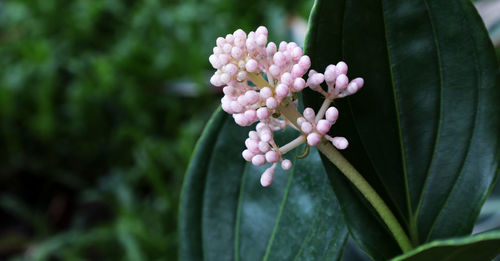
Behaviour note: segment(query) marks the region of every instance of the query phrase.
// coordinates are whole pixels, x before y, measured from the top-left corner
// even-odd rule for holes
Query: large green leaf
[[[493,231],[485,233],[470,236],[445,240],[438,240],[421,246],[403,255],[394,258],[393,261],[426,261],[430,260],[451,261],[468,261],[472,260],[477,261],[488,261],[492,259],[500,253],[500,231]]]
[[[329,64],[344,60],[349,64],[350,77],[362,76],[365,80],[365,86],[357,95],[337,101],[341,117],[333,129],[336,135],[347,136],[351,146],[343,153],[374,187],[388,204],[416,246],[435,239],[469,234],[494,179],[499,160],[500,104],[500,90],[496,85],[496,63],[492,46],[482,22],[471,4],[465,0],[454,1],[444,0],[381,1],[367,0],[316,0],[311,16],[305,51],[312,59],[312,68],[321,71]],[[333,166],[324,160],[332,184],[341,204],[354,239],[372,258],[383,260],[395,256],[400,251],[384,225],[360,195]],[[306,90],[303,97],[307,105],[318,106],[321,98],[315,93]]]
[[[198,144],[186,176],[181,198],[179,223],[180,245],[180,260],[294,260],[338,260],[341,256],[347,237],[347,231],[338,202],[328,182],[326,174],[317,151],[313,148],[307,158],[297,160],[292,152],[286,155],[295,163],[291,171],[282,171],[278,166],[272,186],[265,188],[261,187],[259,179],[265,167],[256,167],[244,161],[241,155],[249,128],[242,128],[236,125],[231,117],[219,110],[207,126]],[[275,138],[280,145],[294,137],[294,130],[277,133]]]

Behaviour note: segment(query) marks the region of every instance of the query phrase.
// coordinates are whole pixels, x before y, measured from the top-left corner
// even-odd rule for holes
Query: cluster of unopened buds
[[[212,54],[209,58],[210,63],[217,70],[210,80],[213,85],[223,87],[224,96],[221,100],[223,110],[232,115],[236,123],[241,126],[248,126],[258,122],[255,130],[249,132],[249,136],[245,142],[246,148],[242,153],[243,158],[257,166],[271,163],[270,167],[263,172],[260,179],[262,186],[269,186],[273,180],[275,167],[280,162],[281,168],[287,170],[292,167],[292,161],[283,158],[284,154],[304,143],[308,146],[316,146],[324,139],[330,141],[337,149],[345,149],[348,145],[348,141],[343,137],[333,137],[328,134],[332,126],[337,120],[339,113],[337,109],[329,104],[335,99],[344,97],[356,93],[364,84],[362,77],[349,81],[347,74],[348,66],[343,62],[327,66],[323,74],[310,69],[311,63],[310,59],[295,42],[282,42],[278,45],[272,42],[268,42],[268,30],[261,25],[255,32],[246,33],[240,29],[236,30],[233,34],[218,38]],[[317,113],[311,108],[305,108],[301,115],[297,110],[296,93],[307,87],[318,92],[326,98]],[[289,126],[300,132],[300,136],[289,143],[280,147],[275,143],[273,132],[284,129]],[[309,69],[308,80],[302,79]],[[323,83],[327,85],[327,91],[322,87]]]

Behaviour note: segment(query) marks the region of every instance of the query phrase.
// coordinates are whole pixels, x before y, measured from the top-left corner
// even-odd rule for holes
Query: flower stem
[[[380,196],[377,193],[363,177],[342,155],[338,150],[336,150],[330,142],[323,140],[317,147],[319,151],[320,151],[346,176],[371,204],[383,220],[393,235],[403,252],[407,252],[413,248],[408,237],[396,218]]]
[[[318,150],[324,154],[353,184],[363,195],[373,207],[387,226],[400,247],[405,253],[413,248],[407,235],[396,218],[383,200],[364,178],[342,155],[341,153],[336,150],[332,144],[325,139],[317,146]],[[296,121],[301,115],[297,110],[292,101],[288,98],[282,102],[279,109],[283,117],[287,118],[292,124],[297,125]]]
[[[332,101],[332,100],[325,98],[325,99],[316,116],[315,121],[316,123],[320,120],[322,119],[325,114],[325,113]]]
[[[280,148],[279,150],[281,154],[285,154],[291,150],[297,147],[305,142],[305,139],[303,135],[298,136],[298,137],[287,144],[281,147]]]
[[[263,75],[252,73],[248,73],[247,75],[250,80],[260,89],[267,86],[271,86],[272,85],[261,76]]]

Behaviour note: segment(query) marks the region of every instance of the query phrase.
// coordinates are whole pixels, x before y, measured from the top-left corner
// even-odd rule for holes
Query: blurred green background
[[[243,1],[233,0],[185,1],[78,0],[0,0],[0,260],[177,260],[177,205],[183,176],[196,141],[212,111],[218,106],[221,91],[209,86],[210,68],[208,58],[217,38],[240,28],[249,31],[262,24],[269,28],[271,41],[296,40],[301,42],[312,0],[265,0]],[[492,25],[498,37],[498,22]]]
[[[289,40],[293,35],[290,25],[305,26],[298,17],[306,18],[313,1],[259,0],[244,2],[236,0],[185,1],[77,0],[0,0],[0,260],[177,260],[177,206],[184,173],[196,141],[213,110],[218,106],[221,92],[208,85],[211,71],[208,59],[217,38],[238,29],[253,30],[260,24],[268,25],[273,40]]]

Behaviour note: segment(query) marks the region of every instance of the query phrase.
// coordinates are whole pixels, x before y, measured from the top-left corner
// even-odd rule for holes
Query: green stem
[[[364,178],[343,156],[339,151],[335,149],[331,143],[324,139],[317,147],[319,151],[321,151],[355,186],[364,196],[375,209],[392,233],[403,252],[407,252],[413,248],[411,243],[408,237],[398,221],[383,200]]]
[[[354,185],[363,195],[374,208],[390,230],[401,249],[405,252],[414,249],[407,235],[396,218],[383,200],[364,178],[342,155],[330,142],[325,139],[323,139],[321,143],[317,146],[318,150],[324,154]],[[300,130],[300,128],[297,123],[297,119],[302,116],[298,111],[296,107],[290,99],[291,98],[285,98],[277,109],[281,112],[282,117],[291,122],[296,128]],[[257,85],[260,89],[266,86],[271,86],[260,74],[248,74],[249,79]],[[319,113],[317,114],[324,114],[323,110],[330,105],[330,101],[325,101]]]
[[[324,139],[317,147],[318,150],[324,154],[354,185],[363,195],[374,208],[390,230],[401,249],[405,252],[410,251],[413,247],[407,235],[396,218],[383,200],[364,178],[342,155],[339,151],[335,149],[331,143]],[[301,115],[291,101],[288,99],[282,102],[279,108],[281,114],[293,124],[297,125],[296,121]]]

